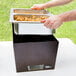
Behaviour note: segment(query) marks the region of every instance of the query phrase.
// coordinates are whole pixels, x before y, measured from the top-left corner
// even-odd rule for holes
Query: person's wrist
[[[58,15],[59,18],[62,23],[64,23],[65,22],[63,16],[62,15]]]

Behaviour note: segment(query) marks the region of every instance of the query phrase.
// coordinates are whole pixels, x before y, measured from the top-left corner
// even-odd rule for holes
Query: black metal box
[[[22,72],[26,71],[39,70],[54,69],[55,65],[57,52],[58,46],[58,42],[56,38],[52,35],[16,35],[14,32],[14,24],[13,27],[13,38],[14,50],[15,56],[16,68],[17,72]]]
[[[14,53],[15,55],[16,68],[17,72],[31,71],[40,70],[54,69],[56,60],[58,46],[58,42],[56,38],[53,35],[53,33],[56,31],[53,29],[49,29],[43,26],[45,25],[39,21],[28,21],[28,19],[26,22],[25,18],[27,17],[29,20],[32,16],[32,20],[35,18],[37,19],[38,18],[48,17],[52,15],[53,14],[51,14],[45,10],[35,10],[27,9],[23,9],[19,8],[21,9],[13,9],[11,10],[10,21],[12,22],[13,38]],[[17,17],[17,22],[15,19],[16,15]],[[25,13],[29,13],[28,12],[32,14],[27,14]],[[23,19],[24,21],[21,20]]]

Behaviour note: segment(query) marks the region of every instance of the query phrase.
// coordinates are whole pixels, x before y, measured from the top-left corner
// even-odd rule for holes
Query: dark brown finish
[[[58,42],[53,35],[41,35],[43,36],[39,35],[16,35],[14,32],[14,24],[12,24],[13,26],[13,37],[14,51],[15,55],[16,67],[17,72],[20,72],[29,71],[28,68],[28,66],[39,65],[44,65],[44,68],[40,70],[50,69],[54,69],[55,65],[56,58],[58,46]],[[45,66],[51,66],[51,68],[45,68]],[[41,69],[36,69],[39,70]]]

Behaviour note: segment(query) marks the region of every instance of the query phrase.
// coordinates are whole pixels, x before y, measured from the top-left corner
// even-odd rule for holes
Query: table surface
[[[68,76],[76,76],[76,45],[72,43],[73,42],[69,39],[65,38],[60,38],[58,39],[59,41],[59,45],[57,57],[55,69],[54,70],[36,71],[28,72],[24,72],[16,73],[15,64],[14,56],[13,47],[13,42],[11,41],[7,42],[9,41],[5,42],[0,42],[0,76],[65,76],[63,75]]]

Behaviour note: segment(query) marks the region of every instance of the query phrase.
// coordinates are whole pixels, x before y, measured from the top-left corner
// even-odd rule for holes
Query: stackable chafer
[[[18,15],[22,16],[26,16],[29,17],[33,15],[36,17],[45,16],[50,17],[48,16],[53,15],[48,12],[49,11],[43,10],[36,10],[28,9],[19,8],[15,8],[11,9],[11,11],[10,20],[12,24],[13,36],[13,44],[15,57],[16,67],[17,72],[31,71],[40,70],[54,69],[55,67],[56,57],[57,55],[58,43],[57,39],[53,36],[53,33],[55,33],[55,30],[53,29],[49,29],[45,27],[43,23],[40,23],[40,21],[20,21],[15,20],[14,16],[18,16]]]

